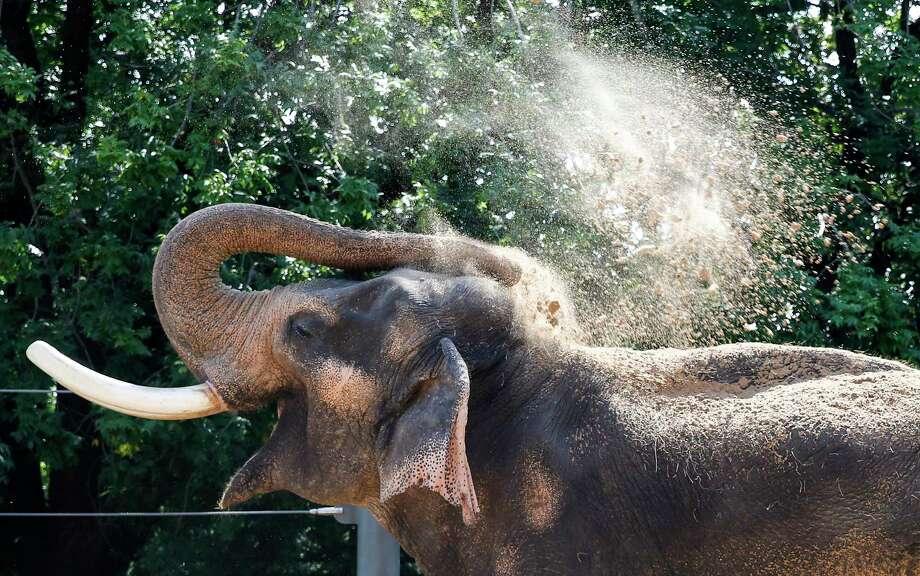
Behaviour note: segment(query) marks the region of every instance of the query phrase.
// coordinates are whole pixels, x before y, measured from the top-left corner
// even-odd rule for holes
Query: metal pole
[[[366,509],[350,506],[342,506],[343,512],[335,515],[336,520],[343,524],[356,524],[358,528],[357,533],[357,576],[399,576],[400,568],[400,547],[393,537],[380,525]]]
[[[400,571],[400,547],[393,537],[380,525],[366,509],[358,508],[357,571],[357,576],[398,576]]]

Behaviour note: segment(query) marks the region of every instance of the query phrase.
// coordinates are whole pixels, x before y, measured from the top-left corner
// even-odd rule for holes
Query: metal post
[[[357,576],[399,576],[400,568],[400,547],[393,537],[380,525],[366,509],[350,506],[342,506],[342,513],[335,515],[336,520],[343,524],[357,524]]]

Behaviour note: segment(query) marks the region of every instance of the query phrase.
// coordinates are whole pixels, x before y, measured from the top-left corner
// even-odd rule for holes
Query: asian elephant
[[[27,351],[33,361],[63,384],[106,407],[149,418],[186,418],[277,403],[279,420],[268,442],[231,479],[219,503],[224,509],[269,491],[288,490],[317,503],[365,505],[429,574],[810,575],[920,575],[920,372],[899,363],[839,350],[756,344],[647,351],[585,347],[534,328],[520,296],[523,255],[459,237],[353,231],[264,206],[228,204],[199,210],[179,223],[166,237],[153,268],[153,294],[165,333],[201,384],[181,389],[154,389],[123,383],[91,372],[38,341]],[[240,252],[274,253],[347,270],[390,270],[366,281],[320,280],[258,292],[241,292],[222,284],[218,271],[223,260]]]

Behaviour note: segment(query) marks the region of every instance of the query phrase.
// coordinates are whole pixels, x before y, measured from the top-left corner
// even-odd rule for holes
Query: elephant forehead
[[[366,412],[376,398],[375,379],[352,363],[330,359],[324,361],[319,365],[316,383],[314,390],[319,401],[336,412],[344,414],[352,414]]]

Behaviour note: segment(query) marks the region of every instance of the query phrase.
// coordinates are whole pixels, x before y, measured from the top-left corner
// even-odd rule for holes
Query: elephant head
[[[316,502],[365,504],[375,498],[382,502],[414,485],[427,486],[461,509],[466,523],[474,520],[478,506],[464,446],[470,372],[483,371],[500,361],[513,341],[513,305],[505,286],[516,283],[521,271],[514,262],[491,247],[464,238],[353,231],[277,209],[253,205],[226,204],[200,210],[181,221],[168,234],[158,254],[153,273],[154,298],[161,323],[175,349],[202,384],[181,389],[151,389],[117,381],[87,370],[40,341],[29,347],[28,356],[50,375],[86,398],[113,409],[147,418],[178,419],[203,416],[231,409],[249,409],[277,400],[279,419],[269,441],[232,477],[219,504],[228,508],[260,493],[286,489]],[[227,286],[220,280],[219,267],[226,258],[245,251],[291,256],[322,265],[351,270],[396,269],[367,281],[322,280],[247,293]]]

